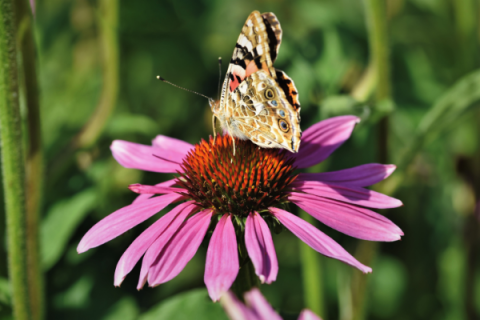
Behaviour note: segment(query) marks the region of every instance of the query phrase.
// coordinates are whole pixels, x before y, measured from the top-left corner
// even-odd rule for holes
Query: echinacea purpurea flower
[[[387,218],[364,207],[381,209],[402,206],[401,201],[365,188],[388,177],[395,169],[394,165],[368,164],[332,172],[294,174],[294,168],[307,168],[323,161],[348,138],[359,119],[353,116],[341,116],[321,121],[303,132],[302,145],[298,153],[292,154],[276,149],[260,148],[249,141],[236,141],[236,153],[234,157],[230,136],[217,136],[194,146],[183,141],[163,136],[154,139],[152,147],[119,140],[113,142],[111,148],[115,159],[124,167],[164,173],[178,173],[178,177],[154,186],[135,184],[130,186],[131,190],[140,194],[132,204],[116,211],[99,222],[86,233],[77,248],[79,254],[109,241],[156,214],[170,204],[180,202],[178,206],[163,216],[149,227],[130,245],[117,264],[114,283],[118,287],[143,255],[138,288],[142,288],[147,281],[151,287],[170,280],[180,273],[199,247],[209,228],[213,228],[207,252],[204,280],[210,296],[215,301],[232,286],[240,268],[237,247],[237,235],[242,236],[249,256],[261,281],[268,283],[276,280],[278,265],[269,225],[280,223],[308,245],[325,256],[340,260],[366,273],[372,270],[358,261],[332,239],[310,224],[285,210],[286,204],[293,203],[326,225],[353,237],[373,241],[396,241],[403,235],[402,231]]]

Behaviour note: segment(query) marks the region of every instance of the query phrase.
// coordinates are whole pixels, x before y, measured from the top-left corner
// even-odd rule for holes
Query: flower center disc
[[[286,201],[288,186],[297,177],[292,175],[294,169],[292,165],[294,160],[287,157],[286,151],[277,149],[267,149],[259,147],[248,140],[235,140],[236,152],[233,156],[233,145],[231,137],[227,135],[223,136],[218,135],[215,139],[210,137],[209,142],[203,140],[184,158],[182,166],[184,173],[179,172],[180,176],[177,180],[177,184],[188,190],[188,195],[204,208],[212,208],[217,213],[229,213],[241,216],[245,216],[254,211],[260,212],[265,211],[268,207],[277,206],[281,203]]]

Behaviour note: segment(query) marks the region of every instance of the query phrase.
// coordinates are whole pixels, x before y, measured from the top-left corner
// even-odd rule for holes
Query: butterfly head
[[[217,100],[217,101],[211,98],[208,99],[209,103],[212,113],[215,115],[219,114],[220,108],[220,101]]]

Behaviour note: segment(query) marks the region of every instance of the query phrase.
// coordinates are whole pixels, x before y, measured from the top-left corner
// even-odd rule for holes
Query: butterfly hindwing
[[[300,131],[298,113],[292,106],[289,101],[282,88],[278,86],[277,81],[264,70],[260,70],[245,79],[239,86],[232,95],[232,131],[238,128],[239,132],[232,132],[235,136],[242,137],[242,135],[263,147],[268,147],[285,148],[293,150],[297,150],[300,142]]]

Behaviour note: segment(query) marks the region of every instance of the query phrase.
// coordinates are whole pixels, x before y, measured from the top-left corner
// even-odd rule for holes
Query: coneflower
[[[216,301],[230,288],[237,276],[240,266],[237,240],[243,242],[249,257],[261,282],[271,283],[276,280],[278,269],[277,259],[269,227],[281,224],[312,248],[326,256],[340,260],[365,272],[371,272],[370,268],[360,263],[332,239],[307,222],[287,211],[287,204],[293,203],[323,223],[343,233],[361,239],[376,241],[394,241],[399,239],[403,232],[388,219],[364,207],[383,209],[401,206],[401,201],[365,188],[388,177],[395,169],[395,165],[368,164],[334,172],[294,174],[294,169],[310,167],[323,161],[348,138],[359,119],[353,116],[343,116],[321,121],[304,131],[299,153],[293,154],[275,149],[263,149],[248,141],[236,141],[236,152],[234,156],[232,141],[229,136],[217,136],[194,146],[179,140],[163,136],[155,137],[152,147],[119,140],[113,142],[111,149],[116,160],[125,167],[164,173],[179,173],[177,178],[152,186],[136,184],[129,186],[131,190],[141,195],[130,205],[116,211],[93,226],[82,239],[77,249],[81,253],[109,241],[156,214],[170,204],[178,202],[178,206],[163,216],[143,232],[123,254],[116,268],[114,284],[118,286],[143,255],[138,288],[142,288],[147,281],[152,287],[170,280],[180,273],[199,247],[209,228],[213,229],[208,247],[204,280],[211,298]]]

